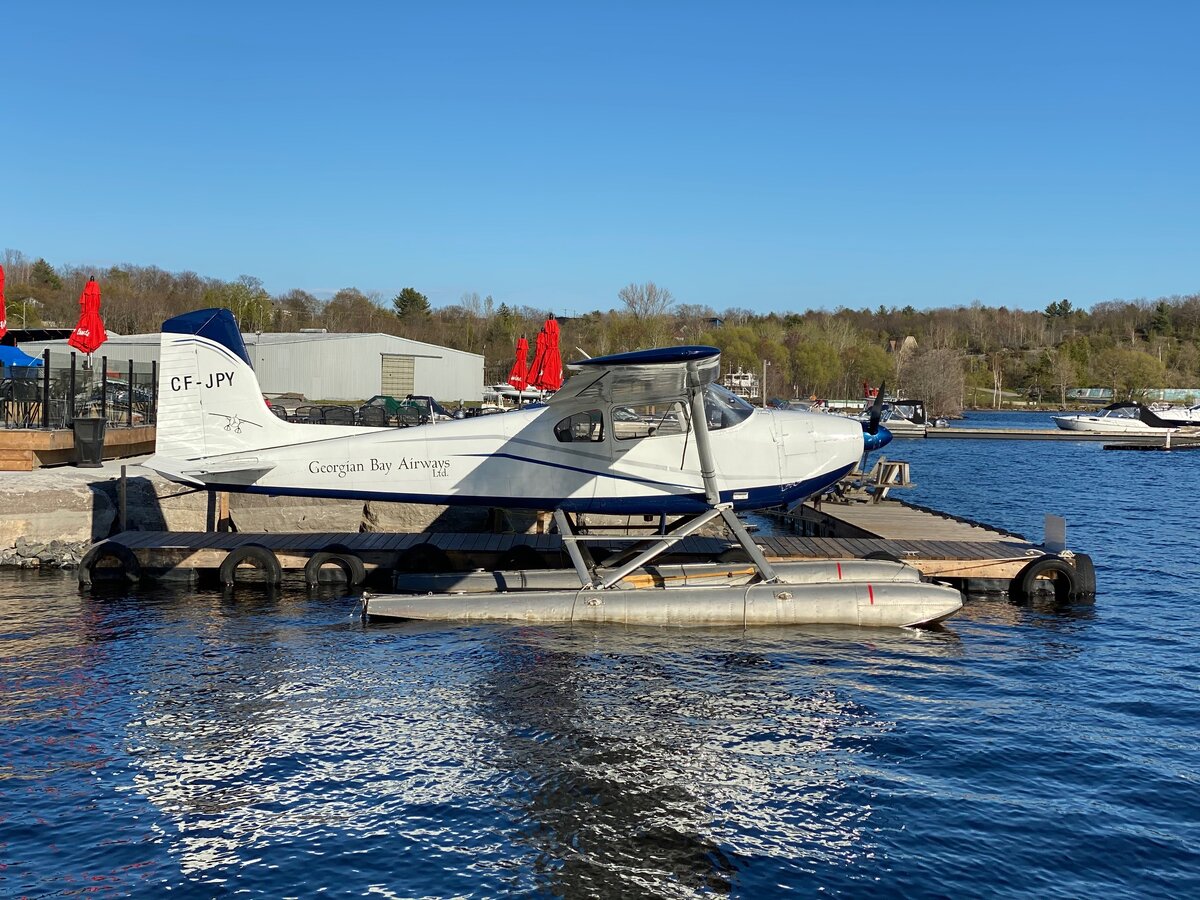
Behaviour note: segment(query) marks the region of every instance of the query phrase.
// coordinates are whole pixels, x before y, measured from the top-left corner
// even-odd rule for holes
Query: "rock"
[[[38,541],[32,541],[24,537],[18,537],[15,543],[15,548],[17,552],[21,557],[30,558],[38,557],[46,551],[47,547],[46,543]]]

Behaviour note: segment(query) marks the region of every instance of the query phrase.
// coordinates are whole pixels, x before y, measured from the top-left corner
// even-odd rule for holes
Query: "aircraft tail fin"
[[[205,309],[186,313],[163,322],[159,375],[156,456],[177,460],[193,460],[278,446],[289,442],[289,434],[299,427],[277,419],[265,401],[239,328],[229,309]]]

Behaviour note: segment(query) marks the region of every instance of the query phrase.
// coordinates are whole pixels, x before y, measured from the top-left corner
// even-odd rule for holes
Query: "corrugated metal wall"
[[[384,353],[412,358],[412,393],[431,395],[443,402],[476,401],[482,397],[484,360],[482,356],[388,335],[376,334],[267,334],[243,336],[264,393],[300,392],[310,400],[363,400],[381,392]],[[158,335],[148,336],[111,337],[94,357],[97,365],[101,356],[107,356],[124,370],[125,360],[132,359],[138,364],[159,360]],[[23,343],[21,349],[32,355],[40,355],[45,347],[51,350],[51,366],[68,365],[70,350],[63,341]]]

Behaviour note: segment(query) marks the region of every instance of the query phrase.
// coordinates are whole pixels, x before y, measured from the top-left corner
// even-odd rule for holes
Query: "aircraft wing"
[[[551,406],[581,397],[594,397],[599,401],[618,404],[641,404],[665,401],[684,397],[690,388],[714,382],[720,376],[720,352],[717,348],[704,346],[683,346],[630,352],[588,359],[569,364],[574,373],[548,401]]]

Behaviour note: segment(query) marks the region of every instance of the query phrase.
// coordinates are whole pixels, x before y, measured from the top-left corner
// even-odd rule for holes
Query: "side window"
[[[630,440],[656,436],[685,434],[688,430],[689,424],[684,405],[678,402],[613,407],[611,414],[613,434],[617,440]]]
[[[604,440],[603,418],[600,410],[596,409],[578,413],[562,420],[555,425],[554,432],[558,442],[600,442]]]

